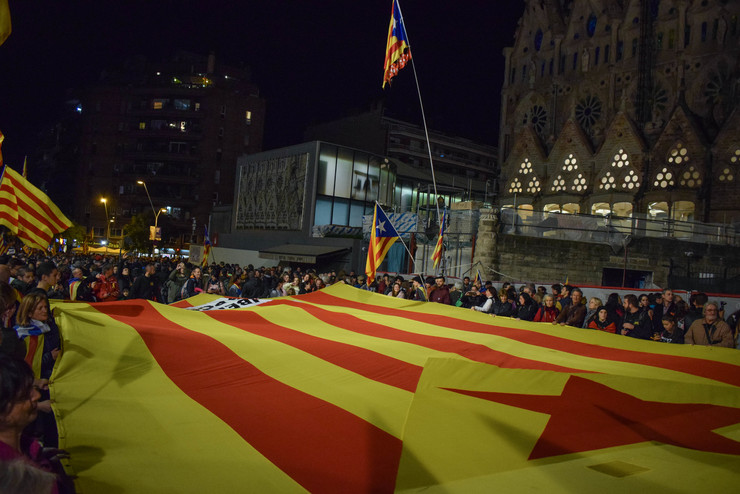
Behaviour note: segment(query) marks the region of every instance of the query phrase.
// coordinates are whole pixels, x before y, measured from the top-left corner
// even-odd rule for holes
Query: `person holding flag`
[[[374,281],[377,270],[391,247],[400,236],[380,206],[376,202],[374,210],[373,220],[368,250],[368,254],[365,271],[368,286]]]

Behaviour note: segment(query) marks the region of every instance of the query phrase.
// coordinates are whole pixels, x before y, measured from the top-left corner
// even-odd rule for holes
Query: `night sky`
[[[391,0],[333,0],[203,1],[127,0],[64,1],[9,0],[14,32],[0,48],[0,129],[6,137],[3,147],[5,161],[18,169],[25,154],[32,155],[40,132],[54,123],[73,89],[95,81],[103,68],[117,66],[129,56],[142,54],[153,60],[165,59],[179,48],[204,54],[214,50],[219,61],[233,65],[247,64],[268,105],[264,149],[299,143],[308,124],[337,118],[363,108],[384,94],[392,116],[421,123],[418,97],[411,67],[402,70],[390,89],[382,90],[382,67],[391,8]],[[496,3],[488,1],[455,2],[436,0],[401,0],[401,7],[413,54],[428,124],[431,128],[496,145],[504,59],[502,49],[513,44],[513,34],[524,7],[523,2]]]

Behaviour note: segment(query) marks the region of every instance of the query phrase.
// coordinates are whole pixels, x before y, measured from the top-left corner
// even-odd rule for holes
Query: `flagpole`
[[[433,183],[435,197],[434,199],[438,220],[439,222],[440,212],[438,201],[438,195],[431,148],[423,103],[417,74],[415,67],[414,58],[411,49],[411,45],[405,25],[403,21],[403,16],[399,1],[395,1],[398,8],[402,26],[404,31],[409,52],[412,56],[410,57],[412,69],[414,75],[418,98],[420,103],[420,107],[423,124],[430,162],[430,166]]]

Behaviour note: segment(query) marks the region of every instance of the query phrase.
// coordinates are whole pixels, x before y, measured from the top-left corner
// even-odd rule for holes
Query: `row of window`
[[[630,219],[634,213],[634,205],[630,202],[617,202],[613,203],[597,202],[582,211],[579,203],[549,203],[542,206],[542,211],[546,213],[581,214],[588,214],[601,216],[611,215]],[[647,215],[649,219],[662,220],[668,219],[680,221],[690,221],[694,219],[695,209],[694,201],[682,201],[669,202],[665,201],[653,202],[648,204]],[[534,207],[530,204],[523,204],[515,205],[511,203],[502,205],[502,210],[516,208],[518,215],[524,220],[534,213]]]
[[[700,41],[703,43],[709,40],[711,35],[711,40],[723,42],[727,31],[726,21],[718,18],[714,20],[710,34],[708,21],[702,22],[700,30]],[[601,63],[606,64],[610,63],[611,49],[611,44],[605,44],[602,51],[601,46],[593,47],[593,67],[597,66]],[[544,77],[547,69],[548,75],[554,76],[554,58],[550,58],[549,63],[542,59],[539,69],[539,76]],[[669,29],[667,37],[667,49],[674,49],[676,45],[676,29]],[[691,42],[691,24],[685,24],[684,31],[683,48],[688,47]],[[565,74],[569,54],[562,54],[559,59],[558,74]],[[615,55],[615,62],[622,61],[624,54],[624,42],[618,40]],[[630,54],[632,58],[637,57],[639,50],[639,38],[634,37],[631,41],[631,47]],[[661,32],[656,35],[655,44],[656,50],[663,50],[665,32]],[[582,64],[584,68],[589,68],[591,53],[588,49],[583,49],[581,56],[583,57]],[[736,36],[738,31],[738,17],[733,15],[730,26],[730,36]],[[527,81],[528,72],[536,70],[524,63],[521,68],[521,81]],[[579,53],[575,51],[572,55],[571,71],[578,70]],[[516,68],[511,68],[510,83],[516,83]],[[536,74],[532,73],[528,76],[534,78]]]

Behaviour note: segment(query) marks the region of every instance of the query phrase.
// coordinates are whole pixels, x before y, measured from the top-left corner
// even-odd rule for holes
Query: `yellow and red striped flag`
[[[365,271],[367,278],[367,285],[369,286],[375,278],[378,269],[389,250],[399,237],[398,233],[380,206],[376,203],[374,208],[373,221],[372,225]]]
[[[446,220],[446,215],[447,211],[445,209],[440,225],[439,236],[435,248],[431,257],[431,259],[433,262],[433,268],[436,269],[441,261],[443,255],[444,245],[444,236]]]
[[[10,35],[12,31],[11,19],[9,7],[8,0],[0,0],[0,45],[2,45]]]
[[[3,166],[1,150],[0,151],[0,165],[2,169],[0,181],[0,224],[5,225],[14,234],[30,247],[46,251],[55,234],[60,233],[71,227],[72,223],[46,195],[24,178],[16,171],[7,166]],[[0,147],[4,137],[0,132]]]
[[[411,58],[410,48],[407,35],[403,21],[398,0],[393,0],[391,19],[389,25],[387,41],[384,64],[384,72],[383,89],[386,84],[390,84],[393,77],[395,77],[400,69],[404,68]]]
[[[139,300],[92,304],[56,302],[54,310],[61,330],[63,351],[56,363],[50,386],[62,449],[71,453],[65,465],[81,492],[115,489],[118,493],[161,492],[398,492],[426,489],[444,492],[538,491],[549,492],[700,491],[733,491],[740,466],[740,354],[737,350],[642,341],[601,332],[495,317],[454,307],[391,298],[339,284],[307,295],[256,302],[201,294],[170,306]]]

